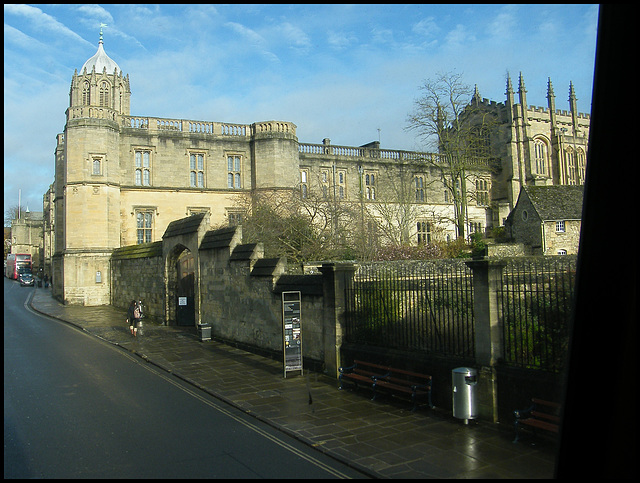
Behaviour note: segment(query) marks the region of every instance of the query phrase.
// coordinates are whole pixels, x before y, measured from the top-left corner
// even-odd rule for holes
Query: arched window
[[[477,126],[471,129],[470,150],[471,157],[472,156],[483,158],[489,157],[491,149],[490,132],[487,126]]]
[[[100,84],[99,95],[99,105],[102,107],[109,107],[109,93],[110,87],[108,82],[104,81],[103,80]]]
[[[565,153],[565,177],[567,185],[577,185],[576,176],[576,164],[575,153],[572,148],[568,148]]]
[[[82,95],[82,104],[85,105],[89,105],[90,103],[90,85],[88,81],[83,82]]]
[[[548,156],[549,150],[546,141],[540,138],[534,139],[534,147],[535,169],[536,174],[543,175],[547,175],[549,174],[547,170],[548,164]]]
[[[577,156],[577,170],[578,178],[577,183],[582,185],[585,181],[586,157],[585,153],[582,149],[578,149]]]

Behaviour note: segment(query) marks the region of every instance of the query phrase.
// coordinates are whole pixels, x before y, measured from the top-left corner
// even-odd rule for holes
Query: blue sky
[[[357,146],[379,139],[384,149],[423,150],[414,132],[406,131],[406,120],[425,80],[441,72],[459,72],[468,86],[477,85],[482,97],[504,103],[508,72],[516,90],[519,73],[523,73],[529,105],[546,107],[547,79],[552,79],[558,109],[568,109],[569,81],[574,83],[580,112],[591,112],[598,5],[400,5],[162,5],[4,5],[4,210],[17,205],[19,189],[22,203],[32,211],[42,211],[42,197],[53,180],[56,135],[64,130],[71,77],[97,49],[100,25],[104,23],[104,49],[131,79],[131,115],[238,123],[278,120],[295,122],[300,143],[320,143],[328,137],[334,145]]]

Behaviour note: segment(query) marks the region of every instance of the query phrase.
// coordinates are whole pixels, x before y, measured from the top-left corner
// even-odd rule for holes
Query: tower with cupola
[[[119,133],[123,115],[129,115],[131,93],[128,79],[115,61],[105,53],[101,28],[97,52],[85,62],[80,71],[75,71],[72,78],[64,133],[57,137],[55,187],[56,244],[52,261],[53,275],[60,283],[55,285],[56,295],[66,302],[87,305],[109,304],[109,258],[113,249],[120,246],[120,168]]]

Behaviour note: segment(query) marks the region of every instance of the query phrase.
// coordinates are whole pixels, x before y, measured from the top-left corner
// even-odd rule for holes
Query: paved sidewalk
[[[342,461],[347,462],[373,477],[382,478],[553,478],[555,446],[543,438],[513,443],[513,428],[485,422],[471,421],[466,426],[444,408],[422,409],[412,413],[408,402],[392,399],[369,400],[365,391],[338,390],[337,381],[321,374],[311,373],[302,376],[294,372],[283,378],[283,363],[213,341],[200,342],[195,328],[161,326],[145,323],[143,336],[134,338],[125,324],[126,312],[111,306],[89,307],[65,306],[53,299],[48,289],[36,288],[30,305],[35,311],[66,321],[92,334],[131,352],[247,413]]]

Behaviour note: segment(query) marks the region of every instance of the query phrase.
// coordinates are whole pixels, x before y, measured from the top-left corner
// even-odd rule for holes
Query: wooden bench
[[[515,436],[514,443],[519,441],[520,433],[520,429],[522,425],[530,426],[535,429],[542,429],[557,434],[559,433],[561,405],[557,403],[543,400],[538,398],[532,398],[532,404],[528,409],[514,411],[515,421]]]
[[[344,387],[344,381],[353,384],[356,389],[362,384],[373,390],[372,400],[376,399],[380,391],[411,396],[413,406],[412,411],[418,407],[420,400],[424,398],[429,406],[433,408],[431,397],[432,376],[412,372],[359,360],[354,360],[354,365],[339,368],[340,390]]]
[[[375,378],[380,377],[384,377],[390,374],[390,368],[380,365],[359,360],[354,360],[354,365],[339,368],[340,376],[339,374],[340,385],[339,389],[343,389],[343,385],[345,381],[354,385],[356,389],[361,385],[364,385],[372,389],[375,382]]]
[[[376,377],[373,387],[374,395],[373,399],[376,398],[380,390],[394,394],[409,395],[413,404],[412,411],[414,411],[418,408],[420,400],[424,399],[430,408],[434,407],[432,403],[431,395],[432,383],[432,376],[394,368],[390,368],[390,374],[383,377]]]

